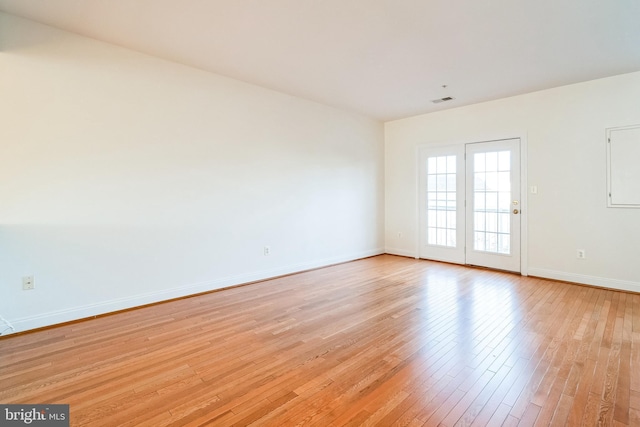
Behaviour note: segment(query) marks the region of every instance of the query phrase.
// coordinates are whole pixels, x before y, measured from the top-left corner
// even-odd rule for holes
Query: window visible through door
[[[427,238],[428,244],[450,247],[456,247],[457,242],[456,233],[456,156],[444,156],[428,157],[427,162]]]
[[[511,240],[510,229],[511,179],[510,175],[511,167],[511,151],[495,151],[489,152],[475,153],[473,157],[474,189],[474,250],[504,254],[511,254],[510,244]]]

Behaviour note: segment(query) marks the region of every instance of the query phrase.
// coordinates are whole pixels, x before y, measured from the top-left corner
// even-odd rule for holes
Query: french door
[[[520,139],[509,139],[445,147],[430,147],[422,149],[420,157],[420,257],[424,258],[463,264],[469,264],[511,271],[520,272],[521,211],[520,190]]]

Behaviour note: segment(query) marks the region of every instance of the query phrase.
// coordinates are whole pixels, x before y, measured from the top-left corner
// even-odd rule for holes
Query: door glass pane
[[[486,175],[486,189],[490,191],[497,191],[498,189],[498,177],[497,173],[493,172],[487,172]]]
[[[511,164],[510,159],[511,161],[510,152],[508,151],[500,151],[502,152],[498,152],[499,170],[502,171],[510,171],[511,169]]]
[[[509,213],[500,213],[499,216],[499,224],[498,231],[503,234],[509,235],[510,231],[510,218],[511,218]]]
[[[497,192],[493,191],[487,191],[485,192],[486,204],[486,211],[489,212],[496,212],[498,208],[497,203]]]
[[[484,251],[485,245],[485,233],[483,232],[476,232],[478,231],[474,232],[474,249]]]
[[[483,153],[476,153],[474,157],[474,170],[477,172],[483,172],[485,169],[485,154]]]
[[[498,170],[498,153],[496,152],[487,152],[486,155],[486,166],[485,170],[488,172],[493,172]]]
[[[510,205],[511,201],[510,180],[510,151],[494,151],[496,152],[474,153],[474,188],[473,192],[474,202],[474,250],[494,253],[511,254],[510,245],[511,240],[510,229]]]
[[[436,231],[435,227],[429,227],[427,231],[428,237],[428,244],[433,245],[437,244],[436,243]]]
[[[427,235],[427,241],[429,245],[452,247],[456,247],[456,209],[457,205],[456,192],[456,155],[444,156],[429,157],[427,160],[427,218],[428,222]]]
[[[429,176],[427,180],[428,193],[429,192],[433,192],[436,190],[437,184],[437,178],[434,174],[434,176]],[[435,196],[435,192],[430,194],[434,194]]]
[[[487,212],[486,215],[486,231],[493,233],[497,232],[498,225],[498,221],[497,214],[494,212]]]
[[[433,210],[428,210],[428,214],[427,212],[428,218],[428,227],[436,227],[437,221],[437,211]]]
[[[429,170],[436,170],[437,161],[435,157],[432,157],[427,160]]]
[[[447,246],[451,247],[455,247],[456,245],[456,231],[452,229],[447,229]]]
[[[509,254],[510,252],[510,236],[506,234],[499,234],[499,243],[498,252],[500,253]]]
[[[448,172],[447,177],[447,192],[456,194],[455,193],[456,189],[456,175],[454,174],[449,174]]]
[[[500,212],[504,212],[509,210],[510,202],[510,196],[511,196],[510,192],[500,192],[498,196],[498,208]]]
[[[510,191],[510,172],[504,172],[504,171],[498,173],[498,190],[501,191]]]
[[[447,211],[447,227],[450,229],[455,230],[456,228],[456,212],[454,211]]]
[[[486,244],[485,251],[490,252],[498,252],[497,243],[497,234],[495,233],[491,233],[487,232],[486,235],[487,239]]]

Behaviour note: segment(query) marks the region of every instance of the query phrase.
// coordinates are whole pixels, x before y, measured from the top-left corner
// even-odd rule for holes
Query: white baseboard
[[[416,258],[416,255],[414,251],[411,251],[403,249],[394,248],[386,247],[385,249],[385,253],[393,255],[406,256],[404,257]]]
[[[15,331],[15,327],[1,315],[0,316],[0,335],[6,335]]]
[[[176,287],[159,291],[125,297],[88,305],[43,313],[38,315],[18,318],[12,320],[14,330],[5,332],[5,335],[53,325],[96,316],[112,312],[183,297],[251,282],[257,281],[331,265],[355,260],[385,253],[384,249],[380,248],[374,250],[364,251],[342,256],[289,265],[276,268],[221,278],[219,279]]]
[[[578,274],[539,268],[529,267],[528,271],[528,275],[537,277],[546,278],[596,286],[618,290],[621,290],[635,292],[640,292],[640,283],[636,282],[585,275]]]

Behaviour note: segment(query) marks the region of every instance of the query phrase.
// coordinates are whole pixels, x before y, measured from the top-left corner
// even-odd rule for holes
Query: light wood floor
[[[0,340],[0,403],[70,403],[72,425],[110,426],[261,425],[275,426],[408,425],[444,426],[465,425],[597,425],[640,426],[640,295],[598,289],[495,272],[385,255],[286,277]]]

